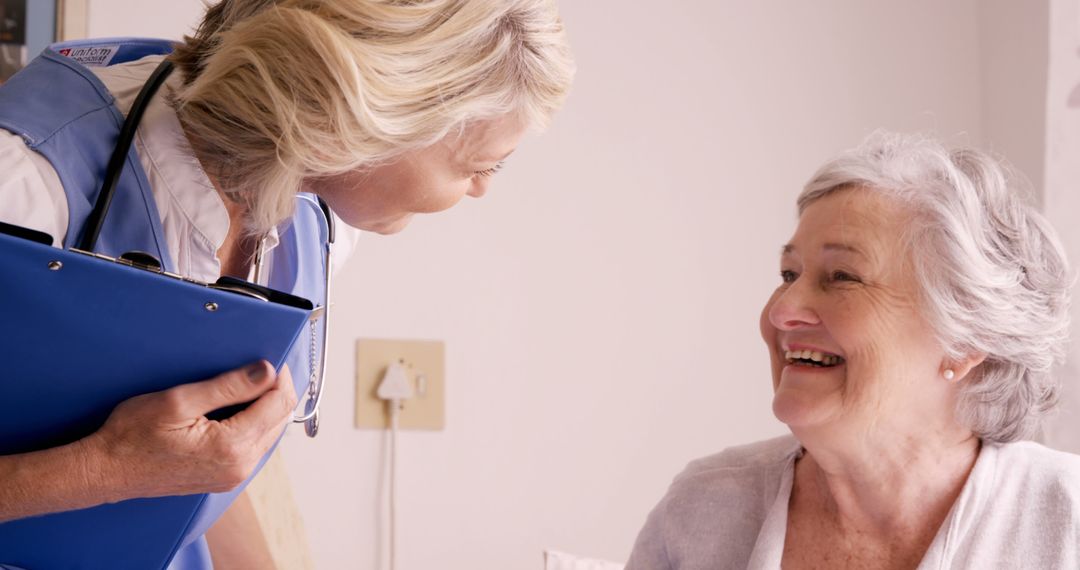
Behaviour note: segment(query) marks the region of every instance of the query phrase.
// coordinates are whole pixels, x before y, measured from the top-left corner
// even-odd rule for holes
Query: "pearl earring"
[[[953,380],[955,376],[954,370],[950,369],[946,369],[943,374],[944,378],[949,381]]]

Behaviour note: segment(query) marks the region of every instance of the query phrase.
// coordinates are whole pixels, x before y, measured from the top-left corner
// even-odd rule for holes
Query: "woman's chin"
[[[354,226],[362,230],[376,233],[382,235],[392,235],[400,232],[408,226],[414,216],[410,213],[398,217],[380,220],[372,222],[362,222]]]
[[[828,402],[824,402],[819,398],[793,390],[786,390],[782,387],[775,393],[772,405],[774,416],[780,421],[793,429],[800,428],[808,428],[825,423],[831,415],[831,407]]]

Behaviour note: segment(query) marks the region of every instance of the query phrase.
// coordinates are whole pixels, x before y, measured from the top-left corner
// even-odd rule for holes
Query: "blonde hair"
[[[184,86],[173,95],[178,116],[197,156],[230,197],[249,205],[251,233],[263,232],[289,216],[304,179],[338,174],[377,164],[407,150],[429,146],[472,121],[515,115],[535,129],[544,128],[565,97],[575,70],[554,0],[225,0],[209,8],[195,36],[185,38],[170,57],[184,75]]]

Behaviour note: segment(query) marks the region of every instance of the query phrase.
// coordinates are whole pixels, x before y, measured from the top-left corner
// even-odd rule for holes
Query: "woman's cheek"
[[[460,179],[444,185],[437,197],[439,203],[432,206],[432,211],[442,211],[450,208],[458,203],[469,193],[473,186],[472,179]]]

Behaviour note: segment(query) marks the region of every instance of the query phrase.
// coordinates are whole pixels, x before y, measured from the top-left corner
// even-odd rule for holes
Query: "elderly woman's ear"
[[[943,363],[941,369],[941,375],[945,380],[958,383],[967,379],[969,374],[985,360],[988,354],[984,353],[975,353],[960,359],[946,359]]]

